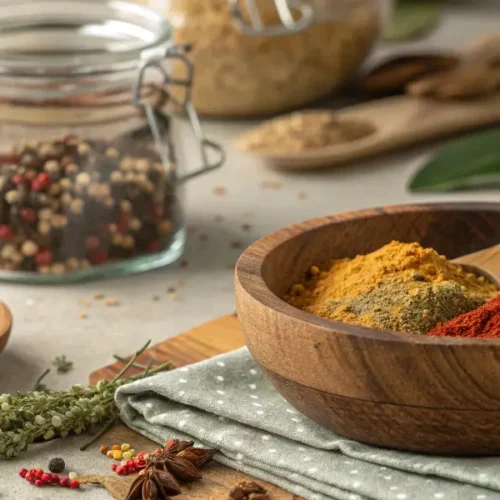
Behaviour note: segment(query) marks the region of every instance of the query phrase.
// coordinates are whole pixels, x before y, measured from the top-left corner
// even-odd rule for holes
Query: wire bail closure
[[[229,0],[229,8],[234,21],[239,28],[244,34],[252,36],[275,36],[288,35],[301,32],[310,26],[315,20],[313,7],[302,0],[274,0],[274,4],[279,17],[282,24],[266,25],[263,22],[256,4],[257,0]],[[241,6],[244,1],[246,4],[250,24],[246,22],[243,16],[243,11]],[[299,12],[299,17],[295,20],[294,12]]]
[[[141,99],[141,89],[147,69],[152,68],[160,72],[163,78],[163,84],[185,87],[182,101],[169,93],[168,99],[184,110],[188,118],[200,152],[202,166],[195,170],[178,177],[175,172],[175,183],[181,183],[220,167],[225,162],[225,152],[219,144],[206,138],[202,129],[199,117],[191,101],[191,94],[194,70],[193,65],[186,54],[191,48],[191,44],[179,44],[153,48],[144,51],[141,55],[142,62],[139,67],[139,71],[133,94],[133,106],[143,109],[152,133],[154,140],[162,161],[166,165],[176,164],[174,148],[168,136],[166,140],[162,138],[168,128],[169,116],[161,110],[157,109],[154,105]],[[170,60],[177,60],[182,62],[186,69],[186,77],[182,79],[173,79],[163,65]],[[211,162],[209,156],[210,150],[217,158]]]

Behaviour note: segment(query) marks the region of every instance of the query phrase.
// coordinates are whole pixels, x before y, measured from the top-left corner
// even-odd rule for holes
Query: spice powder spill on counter
[[[443,324],[439,324],[426,335],[433,336],[466,337],[489,339],[496,338],[500,338],[500,295],[489,301],[481,307],[461,315]]]
[[[315,112],[297,112],[270,120],[248,131],[237,138],[236,145],[244,151],[253,151],[274,154],[287,154],[351,142],[368,136],[375,132],[375,127],[371,124],[366,122],[336,118],[335,114],[329,111],[317,111]]]
[[[444,322],[478,307],[499,293],[498,289],[483,277],[470,273],[430,248],[424,248],[417,243],[403,243],[395,241],[367,255],[360,255],[352,259],[334,259],[326,271],[312,265],[304,282],[295,284],[284,298],[289,304],[322,317],[349,323],[396,331],[424,334],[440,322]]]

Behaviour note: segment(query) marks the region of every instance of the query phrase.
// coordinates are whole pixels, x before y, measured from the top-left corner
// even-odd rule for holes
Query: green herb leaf
[[[57,356],[53,362],[52,361],[52,365],[56,367],[58,373],[66,373],[72,369],[73,367],[73,362],[68,360],[67,359],[65,355],[61,355],[63,356]]]
[[[411,192],[421,192],[425,191],[440,192],[487,185],[491,187],[492,183],[500,183],[500,130],[496,129],[474,134],[453,142],[446,146],[418,171],[408,185]]]
[[[440,11],[440,6],[438,0],[399,0],[396,7],[392,21],[385,30],[383,37],[384,41],[398,41],[410,39],[420,36],[422,36],[434,28],[438,23]]]

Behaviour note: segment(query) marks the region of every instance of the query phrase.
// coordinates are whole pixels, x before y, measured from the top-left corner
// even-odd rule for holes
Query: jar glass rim
[[[168,44],[172,33],[171,25],[161,14],[145,6],[124,0],[18,0],[14,3],[10,0],[0,0],[0,76],[33,78],[40,79],[102,74],[126,71],[136,68],[143,50]]]

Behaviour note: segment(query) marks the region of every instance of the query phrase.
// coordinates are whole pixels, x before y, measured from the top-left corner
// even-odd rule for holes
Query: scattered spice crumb
[[[218,196],[224,196],[226,193],[226,188],[223,186],[215,186],[213,190],[214,194]]]
[[[187,227],[187,231],[190,233],[192,233],[196,232],[197,229],[196,226],[190,225],[188,226]]]
[[[88,300],[84,299],[80,299],[78,302],[82,307],[89,308],[91,306],[91,302]]]
[[[119,303],[116,299],[112,298],[110,298],[105,301],[105,305],[109,307],[115,306],[119,305]]]
[[[241,227],[243,231],[249,231],[251,229],[251,225],[247,223],[243,223]]]
[[[208,235],[209,234],[203,233],[199,235],[199,240],[202,241],[207,241],[209,237]]]
[[[177,286],[181,287],[182,286],[184,285],[184,281],[182,280],[178,280],[177,282]]]
[[[224,221],[224,217],[221,215],[216,215],[214,218],[214,222],[218,222],[219,223]]]
[[[181,268],[185,268],[188,267],[188,261],[186,259],[182,259],[180,262],[180,266]]]
[[[282,183],[278,181],[274,181],[266,180],[267,181],[262,181],[261,186],[262,189],[270,189],[277,190],[281,189],[282,185]]]
[[[231,243],[231,248],[234,249],[241,249],[243,245],[242,244],[242,243],[238,241],[234,241],[232,242]]]
[[[253,212],[251,211],[245,211],[241,214],[245,217],[249,217],[253,215]]]
[[[153,295],[152,297],[152,301],[155,302],[160,300],[160,297],[157,295]]]
[[[88,317],[88,315],[84,312],[80,312],[78,317],[80,318],[78,319],[87,319]]]
[[[105,295],[102,293],[98,293],[94,294],[94,299],[97,300],[101,300],[105,298]]]
[[[306,192],[299,192],[297,195],[298,199],[304,200],[302,199],[307,199],[308,195]]]
[[[173,301],[175,301],[177,299],[177,295],[174,291],[174,293],[169,294],[169,299]]]
[[[168,293],[174,293],[176,292],[176,288],[173,286],[169,286],[167,290]]]

